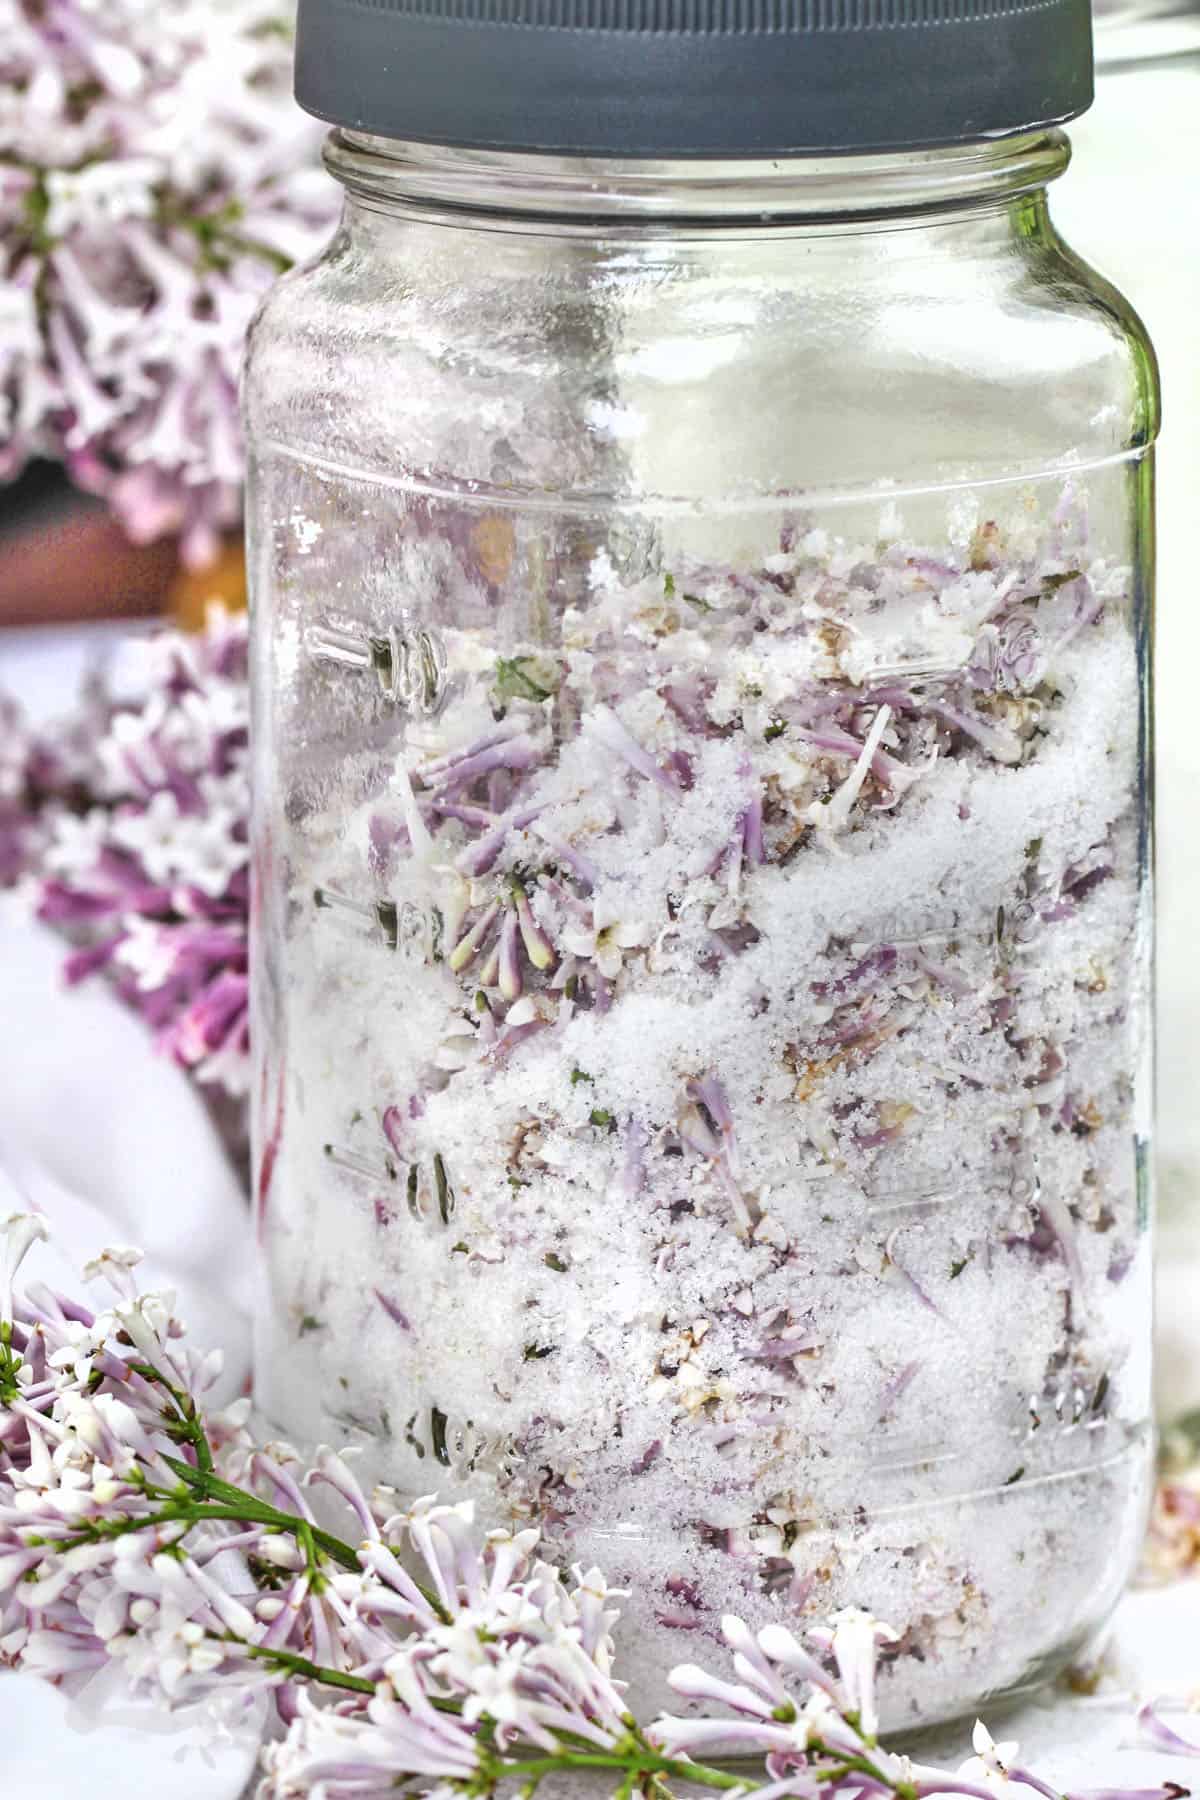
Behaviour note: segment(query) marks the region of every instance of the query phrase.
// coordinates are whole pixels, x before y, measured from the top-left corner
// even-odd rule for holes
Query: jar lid
[[[1092,101],[1090,0],[298,0],[296,96],[307,112],[344,127],[401,139],[493,150],[632,157],[756,157],[933,147],[969,142],[1059,123],[1082,112]]]

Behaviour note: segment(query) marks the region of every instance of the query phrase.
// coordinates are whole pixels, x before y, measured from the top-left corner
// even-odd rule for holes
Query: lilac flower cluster
[[[0,694],[0,888],[11,886],[34,865],[44,844],[43,810],[69,785],[67,773],[56,745],[31,726],[16,703],[9,696]]]
[[[144,1017],[171,1055],[214,1090],[240,1096],[247,1083],[248,741],[247,645],[244,620],[215,613],[203,635],[168,632],[130,646],[139,700],[132,706],[93,694],[90,721],[77,734],[88,741],[86,764],[76,770],[76,792],[45,807],[30,826],[40,838],[34,882],[39,917],[71,934],[77,946],[66,966],[70,981],[106,968],[124,998]]]
[[[189,561],[204,561],[239,515],[243,460],[236,406],[236,385],[245,331],[258,300],[281,269],[317,250],[334,218],[333,188],[314,165],[318,129],[295,108],[290,95],[290,20],[279,0],[170,0],[153,7],[126,0],[96,8],[76,0],[0,0],[0,458],[0,476],[13,474],[33,454],[62,459],[79,485],[106,495],[135,539],[179,532]]]
[[[1143,1557],[1141,1577],[1148,1584],[1156,1585],[1194,1572],[1200,1561],[1200,1463],[1193,1461],[1190,1466],[1170,1470],[1163,1476],[1157,1490]]]
[[[974,1757],[955,1774],[924,1766],[878,1745],[874,1689],[877,1649],[894,1635],[863,1611],[847,1609],[802,1641],[778,1624],[755,1633],[734,1617],[722,1622],[736,1680],[723,1680],[689,1664],[673,1671],[672,1686],[688,1702],[714,1702],[729,1715],[666,1717],[641,1728],[613,1671],[614,1594],[597,1568],[564,1575],[536,1557],[537,1530],[476,1535],[470,1502],[450,1507],[427,1498],[394,1515],[388,1489],[367,1498],[344,1459],[324,1449],[305,1475],[286,1446],[257,1447],[245,1427],[245,1402],[220,1415],[200,1410],[220,1361],[184,1348],[169,1296],[138,1294],[132,1274],[138,1252],[108,1250],[84,1274],[105,1278],[115,1298],[99,1312],[35,1283],[17,1291],[16,1270],[46,1228],[39,1216],[16,1213],[0,1227],[0,1661],[78,1691],[103,1666],[119,1662],[134,1689],[174,1709],[203,1704],[229,1719],[267,1689],[285,1729],[265,1751],[261,1800],[372,1800],[404,1786],[427,1795],[485,1795],[516,1779],[531,1794],[545,1776],[577,1769],[606,1772],[622,1796],[676,1782],[775,1800],[831,1800],[840,1795],[991,1797],[1023,1788],[1053,1800],[1073,1800],[1015,1763],[1016,1749],[976,1726]],[[322,1490],[353,1524],[356,1545],[337,1539],[320,1523],[313,1490]],[[1145,1727],[1158,1747],[1186,1756],[1192,1747],[1149,1712]],[[710,1755],[764,1761],[766,1780],[711,1765]],[[1109,1800],[1164,1800],[1177,1787]]]

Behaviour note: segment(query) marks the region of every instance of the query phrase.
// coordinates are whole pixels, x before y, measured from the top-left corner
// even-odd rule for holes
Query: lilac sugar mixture
[[[662,1703],[665,1670],[717,1640],[722,1612],[799,1624],[856,1603],[895,1626],[882,1695],[890,1724],[939,1716],[968,1694],[1013,1684],[1113,1602],[1137,1537],[1147,1476],[1146,1280],[1146,831],[1137,775],[1140,718],[1129,572],[1090,549],[1084,499],[1068,492],[1055,512],[955,513],[940,544],[914,545],[894,512],[862,543],[798,523],[756,567],[675,561],[632,581],[599,551],[579,602],[549,614],[537,638],[503,645],[485,622],[424,641],[445,689],[438,708],[346,753],[340,782],[305,796],[283,838],[289,892],[288,1039],[265,1115],[262,1224],[270,1290],[263,1403],[289,1435],[367,1445],[369,1468],[405,1495],[476,1493],[485,1522],[537,1521],[564,1562],[598,1560],[628,1592],[623,1643],[639,1709]],[[406,539],[399,574],[416,617],[454,559],[449,545]],[[1112,1591],[1096,1579],[1096,1533],[1111,1545]],[[346,679],[311,663],[312,683]]]

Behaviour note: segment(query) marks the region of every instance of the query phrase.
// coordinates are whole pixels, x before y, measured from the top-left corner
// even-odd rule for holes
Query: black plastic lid
[[[492,149],[642,157],[761,157],[779,154],[883,150],[951,145],[1061,122],[1082,112],[1093,99],[1090,0],[298,0],[296,99],[310,113],[345,127],[410,140]]]

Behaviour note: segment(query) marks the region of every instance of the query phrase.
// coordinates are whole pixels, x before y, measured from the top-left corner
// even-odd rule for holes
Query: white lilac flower
[[[106,841],[112,834],[112,820],[103,808],[93,807],[81,816],[62,810],[55,815],[53,834],[40,859],[42,868],[51,875],[72,879],[88,873],[93,869]]]
[[[107,495],[135,539],[179,531],[187,557],[203,561],[239,515],[243,460],[236,410],[236,386],[245,330],[258,300],[282,267],[317,250],[335,218],[334,190],[315,167],[320,130],[291,101],[290,11],[285,0],[173,0],[149,8],[137,0],[117,0],[101,9],[76,0],[43,7],[30,0],[0,0],[0,308],[0,474],[11,475],[35,454],[61,459],[80,485]]]
[[[606,980],[614,982],[621,972],[626,952],[647,946],[651,933],[645,921],[625,917],[614,902],[599,896],[593,906],[589,922],[567,926],[562,935],[565,948],[573,956],[592,963]]]
[[[477,1735],[454,1718],[435,1708],[411,1662],[397,1657],[389,1666],[389,1685],[368,1702],[366,1713],[316,1706],[305,1696],[286,1740],[268,1747],[263,1758],[268,1777],[261,1792],[285,1800],[292,1796],[318,1794],[334,1800],[375,1793],[384,1794],[394,1787],[398,1769],[418,1776],[467,1781],[478,1771]]]
[[[896,1641],[898,1634],[861,1609],[847,1608],[833,1615],[828,1627],[813,1628],[808,1634],[812,1642],[826,1652],[831,1652],[836,1663],[843,1695],[850,1711],[855,1715],[864,1734],[873,1737],[878,1730],[878,1714],[875,1699],[875,1675],[878,1647],[884,1643]]]
[[[35,1242],[47,1240],[48,1231],[44,1221],[37,1213],[15,1212],[0,1220],[3,1247],[0,1256],[0,1323],[11,1322],[13,1317],[13,1285],[17,1272]]]
[[[977,1720],[973,1729],[972,1742],[975,1755],[962,1764],[959,1773],[966,1780],[981,1782],[992,1792],[1001,1796],[1010,1795],[1013,1784],[1012,1766],[1019,1748],[1016,1741],[996,1742],[984,1722]]]
[[[226,808],[197,815],[184,811],[177,796],[166,788],[153,794],[143,809],[117,812],[108,831],[113,844],[137,857],[151,882],[167,886],[178,879],[188,880],[214,899],[222,893],[233,873],[245,863],[245,848],[235,849],[230,838],[230,817]]]
[[[892,708],[882,704],[877,713],[853,768],[827,801],[814,801],[807,810],[807,819],[821,832],[833,835],[846,828],[891,719]]]

